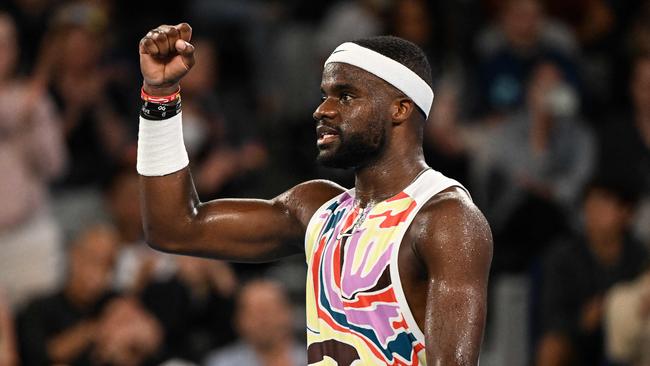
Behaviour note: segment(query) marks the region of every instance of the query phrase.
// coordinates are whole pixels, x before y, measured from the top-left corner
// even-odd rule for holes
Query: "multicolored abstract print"
[[[353,190],[349,190],[325,204],[312,218],[308,228],[305,244],[308,267],[307,288],[307,332],[309,365],[337,365],[341,366],[376,365],[426,365],[424,336],[418,327],[409,309],[401,286],[397,264],[398,249],[404,235],[417,212],[433,195],[452,186],[462,187],[459,183],[433,170],[427,170],[401,193],[376,205],[364,213],[357,205]]]
[[[416,339],[406,322],[395,293],[389,270],[390,260],[405,231],[405,222],[417,204],[412,198],[402,193],[373,207],[362,222],[354,227],[361,214],[353,196],[347,191],[318,214],[318,224],[311,227],[312,231],[308,235],[314,236],[314,245],[309,254],[308,308],[317,312],[308,314],[308,356],[310,365],[420,365],[424,364],[424,344]]]

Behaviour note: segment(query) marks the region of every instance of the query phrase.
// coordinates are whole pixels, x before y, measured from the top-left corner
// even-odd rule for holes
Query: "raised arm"
[[[140,174],[141,199],[144,228],[147,242],[154,248],[168,252],[241,261],[265,261],[301,252],[301,244],[306,226],[311,216],[319,206],[330,198],[341,192],[341,188],[332,183],[321,181],[311,181],[297,186],[272,200],[217,200],[205,203],[201,203],[196,193],[187,164],[186,154],[182,142],[180,114],[173,118],[153,120],[141,118],[138,154],[138,170]],[[190,44],[191,30],[189,24],[184,23],[174,26],[161,26],[151,31],[141,40],[139,48],[141,70],[144,78],[143,91],[150,96],[159,97],[174,95],[179,89],[179,82],[194,65],[194,47]]]
[[[477,365],[484,327],[487,307],[487,288],[488,276],[492,255],[492,236],[487,222],[476,206],[462,193],[453,190],[437,196],[425,209],[419,223],[421,230],[416,248],[425,265],[428,275],[424,331],[426,344],[427,365]]]

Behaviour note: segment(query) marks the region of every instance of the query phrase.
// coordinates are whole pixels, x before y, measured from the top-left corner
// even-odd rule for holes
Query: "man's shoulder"
[[[426,242],[442,240],[446,237],[451,236],[464,240],[477,240],[492,243],[492,235],[489,225],[484,215],[471,199],[464,189],[454,186],[440,192],[427,201],[417,215],[410,229],[416,231],[416,239],[420,242]]]
[[[485,219],[479,208],[473,202],[466,191],[462,188],[458,186],[452,186],[434,195],[426,202],[418,213],[416,217],[417,222],[421,224],[434,225],[440,224],[452,220],[460,220],[478,223],[485,221]]]
[[[335,182],[327,180],[319,179],[312,180],[306,181],[295,186],[290,190],[297,194],[301,194],[329,197],[324,201],[326,201],[339,194],[347,190]]]
[[[315,212],[325,203],[335,197],[346,191],[346,189],[331,181],[318,179],[320,180],[312,180],[301,183],[297,185],[278,197],[278,200],[289,210],[293,212],[295,216],[305,225],[307,224]]]

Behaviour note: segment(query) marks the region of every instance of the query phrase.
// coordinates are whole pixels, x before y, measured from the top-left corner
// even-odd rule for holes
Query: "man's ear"
[[[405,97],[401,97],[394,100],[392,106],[392,119],[394,124],[400,124],[408,120],[415,111],[416,107],[414,103],[411,99]]]

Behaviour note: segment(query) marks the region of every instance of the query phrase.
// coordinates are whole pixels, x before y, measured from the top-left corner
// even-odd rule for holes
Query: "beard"
[[[339,130],[338,141],[322,148],[321,148],[317,157],[317,162],[326,167],[342,169],[358,168],[367,165],[378,158],[384,150],[386,139],[386,131],[385,124],[381,123],[376,123],[368,130],[361,132],[352,132],[344,133]]]

